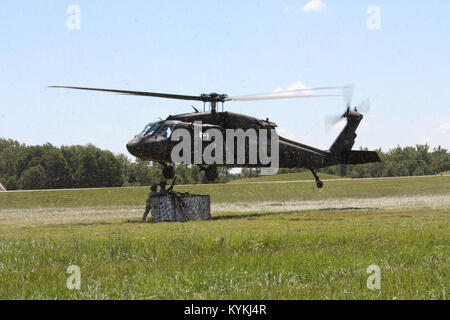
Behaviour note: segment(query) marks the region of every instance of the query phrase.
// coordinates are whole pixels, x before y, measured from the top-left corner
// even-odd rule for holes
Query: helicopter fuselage
[[[185,129],[189,134],[191,147],[189,149],[191,154],[186,164],[211,165],[203,156],[198,158],[198,152],[202,154],[213,147],[221,149],[219,158],[213,164],[218,167],[266,167],[270,165],[261,159],[258,149],[263,139],[267,142],[267,150],[272,150],[272,135],[276,135],[277,142],[278,166],[285,168],[320,168],[339,163],[339,157],[334,156],[332,152],[325,151],[278,136],[275,130],[276,124],[267,120],[261,120],[250,116],[229,112],[219,112],[215,114],[208,112],[198,112],[169,116],[166,120],[155,123],[152,130],[139,134],[127,144],[127,148],[131,154],[142,160],[158,162],[166,164],[173,163],[172,151],[180,141],[171,139],[171,133],[177,129]],[[218,130],[223,140],[220,144],[207,136],[210,129]],[[239,148],[235,133],[240,130],[244,134],[248,134],[247,140],[243,141],[244,147]],[[202,135],[200,139],[201,149],[194,148],[199,131]],[[251,141],[250,136],[253,132],[256,139]],[[252,150],[257,156],[251,157]],[[273,155],[271,151],[266,154]],[[231,153],[232,157],[226,157]]]

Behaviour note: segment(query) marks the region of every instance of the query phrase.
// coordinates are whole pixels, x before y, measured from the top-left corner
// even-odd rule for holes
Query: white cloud
[[[320,12],[324,10],[327,6],[322,0],[312,0],[306,4],[301,10],[304,12]]]
[[[274,91],[274,93],[278,93],[283,92],[283,89],[281,87],[277,87]]]
[[[287,6],[284,10],[284,13],[287,13],[285,14],[289,13],[289,9]]]
[[[284,90],[280,87],[277,87],[273,92],[277,94],[287,95],[291,95],[294,93],[290,92],[286,92],[288,91],[295,90],[305,90],[301,92],[301,94],[306,95],[310,95],[314,93],[312,89],[311,91],[311,88],[307,86],[300,81],[297,81],[288,86],[286,90]]]
[[[436,128],[434,129],[440,133],[445,133],[450,130],[450,122],[447,122],[442,124]]]
[[[94,145],[98,143],[99,141],[99,139],[94,137],[88,137],[87,141],[89,145],[90,144],[94,144]]]
[[[312,89],[301,82],[299,81],[297,81],[293,83],[287,88],[288,92],[290,90],[305,90]]]

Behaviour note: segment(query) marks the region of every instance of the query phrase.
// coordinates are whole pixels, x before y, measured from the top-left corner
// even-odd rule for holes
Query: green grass
[[[52,212],[48,207],[65,207],[63,213],[72,217],[83,212],[85,206],[93,206],[95,210],[123,210],[144,204],[147,188],[106,189],[4,193],[0,197],[0,237],[0,299],[320,299],[448,299],[449,282],[450,208],[409,208],[388,210],[371,208],[338,210],[334,209],[270,212],[270,208],[260,211],[215,213],[212,220],[181,223],[138,223],[139,218],[109,218],[93,221],[86,219],[59,221],[8,221],[2,213],[12,209],[14,214],[21,214],[21,208],[38,213]],[[313,182],[233,184],[179,187],[179,190],[211,194],[213,201],[230,203],[238,201],[367,198],[421,195],[449,195],[450,177],[410,178],[338,181],[327,181],[323,190],[315,189]],[[66,289],[67,267],[73,264],[81,268],[81,290]],[[372,263],[381,267],[381,290],[369,290],[365,284],[369,275],[366,270]]]
[[[229,183],[242,183],[251,182],[284,181],[307,180],[313,180],[314,182],[314,177],[310,171],[303,171],[304,172],[278,174],[262,176],[250,178],[246,178],[233,180]],[[319,173],[320,180],[333,179],[341,179],[342,177],[324,173]]]
[[[439,176],[435,177],[405,178],[390,178],[332,181],[325,181],[323,189],[317,189],[314,182],[262,183],[227,184],[178,186],[174,189],[180,192],[187,192],[211,195],[211,201],[217,203],[263,201],[271,200],[275,201],[298,200],[318,200],[348,198],[369,198],[399,196],[407,196],[429,194],[448,194],[450,187],[450,176]],[[66,208],[90,206],[94,207],[142,205],[149,191],[149,187],[132,187],[124,188],[41,191],[0,193],[0,209],[52,207],[61,208]]]
[[[0,299],[7,299],[185,299],[363,299],[447,299],[449,279],[449,239],[448,210],[367,211],[345,211],[318,211],[242,214],[224,214],[206,222],[143,224],[125,221],[67,226],[44,226],[38,235],[28,227],[17,228],[2,236],[0,248]],[[367,277],[366,268],[373,264],[379,265],[382,275],[381,290],[370,291],[366,286]],[[81,267],[81,290],[68,291],[66,268],[73,264]]]

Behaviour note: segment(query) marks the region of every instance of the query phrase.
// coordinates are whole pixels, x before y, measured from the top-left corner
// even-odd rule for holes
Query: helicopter
[[[368,106],[368,99],[358,107],[351,108],[351,100],[353,89],[353,85],[341,87],[323,87],[270,92],[266,93],[231,96],[215,93],[191,95],[85,87],[56,85],[49,87],[108,92],[122,94],[203,102],[203,112],[194,107],[194,112],[173,115],[169,115],[166,119],[153,122],[146,125],[144,129],[127,143],[126,147],[130,154],[142,160],[157,162],[163,164],[163,175],[165,179],[174,179],[176,164],[173,160],[172,152],[179,142],[184,139],[174,140],[174,133],[178,130],[189,133],[193,144],[200,140],[201,152],[211,143],[215,145],[214,155],[232,153],[232,161],[221,161],[209,162],[202,159],[193,163],[205,171],[206,179],[213,181],[218,177],[218,167],[260,168],[269,166],[258,157],[255,161],[250,161],[250,142],[244,146],[244,157],[237,161],[237,147],[233,136],[231,144],[217,144],[217,137],[212,138],[207,136],[209,131],[225,135],[229,130],[258,130],[270,133],[266,136],[267,146],[272,147],[276,142],[278,149],[278,161],[277,168],[305,168],[310,170],[314,177],[318,188],[322,188],[323,184],[317,173],[320,168],[341,164],[361,164],[381,161],[376,151],[352,150],[356,136],[356,130],[363,117],[361,109]],[[232,101],[251,101],[298,98],[335,97],[340,96],[346,97],[346,109],[344,113],[332,119],[332,124],[346,118],[346,124],[328,150],[323,150],[294,141],[277,135],[276,130],[277,125],[267,118],[263,120],[252,116],[224,111],[224,103]],[[316,94],[315,91],[341,89],[343,94]],[[191,148],[180,153],[191,159],[196,158],[195,150]],[[261,145],[261,137],[256,137],[256,145]],[[277,140],[272,140],[272,136],[276,136]]]

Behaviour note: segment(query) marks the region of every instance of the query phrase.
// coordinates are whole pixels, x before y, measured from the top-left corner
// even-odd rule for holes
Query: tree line
[[[139,160],[131,161],[125,154],[115,154],[110,151],[101,149],[91,144],[85,145],[65,146],[57,147],[50,144],[39,146],[28,146],[12,139],[0,139],[0,181],[7,190],[54,189],[71,188],[106,187],[137,186],[148,186],[163,180],[161,164]],[[447,150],[440,147],[430,150],[429,145],[417,145],[413,147],[397,147],[386,152],[378,151],[382,162],[359,165],[340,165],[322,169],[321,171],[335,175],[358,178],[367,177],[427,175],[431,175],[450,170],[450,154]],[[205,177],[204,172],[197,166],[177,166],[177,184],[211,183]],[[226,168],[220,168],[216,183],[225,182],[233,179],[258,176],[260,172],[256,169],[244,169],[238,174],[231,174]],[[305,169],[280,169],[279,173],[297,172]]]
[[[362,165],[340,165],[324,169],[324,172],[346,177],[355,178],[384,177],[434,175],[450,170],[450,154],[448,150],[441,147],[440,146],[431,150],[429,145],[419,145],[403,147],[398,146],[386,152],[382,152],[381,149],[376,150],[380,157],[381,162],[375,163],[370,163]]]
[[[111,187],[132,186],[146,186],[163,181],[161,164],[137,160],[132,162],[125,154],[115,154],[110,151],[101,149],[91,144],[85,146],[77,145],[56,147],[50,144],[39,146],[28,146],[12,139],[0,139],[0,183],[8,190],[56,189],[67,188]],[[196,166],[189,167],[183,166],[178,166],[176,184],[185,184],[209,183],[203,171]],[[218,179],[214,182],[226,182],[232,177],[226,169],[220,169]]]
[[[440,146],[431,150],[429,145],[419,145],[403,147],[398,146],[384,153],[381,149],[374,150],[380,155],[381,162],[375,163],[370,163],[359,165],[338,165],[320,169],[319,171],[343,177],[358,178],[407,176],[435,175],[450,170],[450,154],[448,150],[441,147]],[[305,169],[280,169],[278,173],[297,172]],[[361,148],[361,150],[367,150],[367,148]]]

